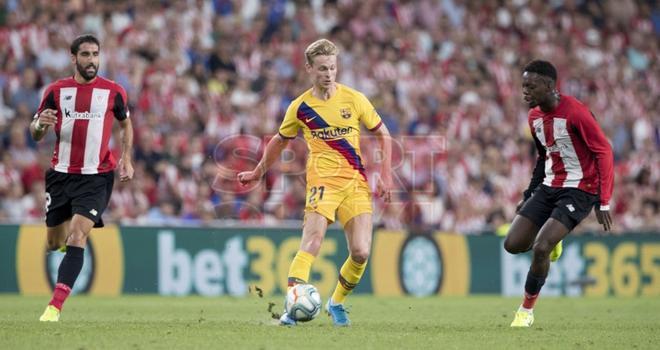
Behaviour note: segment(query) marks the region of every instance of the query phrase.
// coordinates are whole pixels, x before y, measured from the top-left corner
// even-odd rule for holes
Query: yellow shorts
[[[331,223],[335,221],[335,212],[340,222],[343,226],[354,217],[364,213],[372,213],[372,203],[371,192],[366,182],[360,179],[322,178],[316,178],[311,181],[308,178],[307,188],[305,212],[315,212],[321,214]]]

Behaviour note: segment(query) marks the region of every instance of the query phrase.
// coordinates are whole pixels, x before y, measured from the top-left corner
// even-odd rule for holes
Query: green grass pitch
[[[520,299],[495,296],[418,298],[390,298],[353,295],[347,300],[353,325],[349,328],[334,328],[324,312],[311,322],[290,328],[277,326],[267,309],[270,301],[278,304],[272,311],[280,312],[282,297],[210,298],[197,297],[171,298],[152,296],[127,296],[112,298],[74,296],[67,302],[60,323],[41,323],[37,321],[47,302],[47,297],[28,297],[0,294],[0,348],[9,349],[299,349],[520,349],[528,348],[541,349],[658,349],[660,342],[660,298],[540,298],[535,311],[536,321],[531,329],[511,329],[509,325]]]

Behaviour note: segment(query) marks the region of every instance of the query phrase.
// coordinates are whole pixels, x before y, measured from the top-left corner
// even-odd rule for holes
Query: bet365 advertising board
[[[256,286],[266,295],[278,294],[285,290],[289,265],[299,246],[301,230],[258,228],[174,228],[109,226],[93,230],[86,250],[84,267],[74,289],[78,293],[97,295],[112,295],[145,293],[177,296],[194,294],[206,296],[245,295]],[[502,249],[502,238],[493,236],[468,236],[446,233],[435,233],[428,235],[410,235],[405,232],[380,230],[374,233],[372,253],[366,273],[355,292],[394,296],[399,295],[427,296],[436,295],[497,294],[518,296],[522,291],[531,258],[530,254],[510,255]],[[564,243],[564,253],[557,263],[553,262],[543,295],[596,296],[660,296],[660,234],[628,234],[617,236],[569,236]],[[9,226],[0,224],[0,292],[45,295],[50,293],[63,253],[45,253],[45,227],[38,225]],[[335,286],[338,270],[348,255],[343,231],[330,228],[320,252],[313,265],[311,280],[324,295],[329,295]]]

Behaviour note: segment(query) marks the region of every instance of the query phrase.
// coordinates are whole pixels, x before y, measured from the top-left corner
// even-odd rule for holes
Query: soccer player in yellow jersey
[[[388,130],[373,106],[363,94],[336,82],[338,49],[330,40],[320,39],[309,45],[305,51],[306,62],[305,67],[314,85],[293,101],[288,108],[278,134],[273,137],[266,147],[262,158],[254,170],[238,173],[238,179],[243,185],[260,179],[279,156],[288,143],[302,128],[309,150],[306,170],[307,174],[307,192],[301,245],[290,266],[288,277],[288,286],[308,282],[312,264],[319,251],[328,226],[338,218],[344,229],[350,254],[340,271],[336,288],[325,307],[336,326],[348,326],[350,322],[343,305],[346,298],[357,285],[365,270],[370,252],[372,236],[372,215],[371,194],[360,153],[359,140],[361,123],[378,137],[383,154],[382,169],[375,193],[389,203],[392,184],[391,173],[391,140]],[[284,312],[280,320],[281,325],[295,325],[296,321]]]

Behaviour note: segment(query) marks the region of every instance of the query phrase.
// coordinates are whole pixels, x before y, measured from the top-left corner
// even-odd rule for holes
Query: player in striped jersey
[[[305,51],[306,69],[313,82],[313,87],[291,102],[278,133],[267,145],[262,159],[254,170],[238,174],[238,180],[244,184],[260,179],[287,145],[301,130],[310,152],[307,163],[307,195],[301,246],[289,268],[288,287],[301,283],[308,283],[312,264],[320,249],[328,224],[335,222],[335,214],[343,226],[346,234],[350,255],[340,270],[337,286],[326,307],[336,326],[346,326],[350,324],[343,305],[346,297],[356,286],[364,273],[371,247],[372,229],[372,217],[371,194],[361,156],[359,141],[361,123],[378,137],[383,153],[381,181],[377,183],[376,192],[386,201],[390,201],[391,175],[391,142],[388,130],[370,102],[363,94],[344,85],[335,82],[337,70],[337,48],[330,40],[322,39],[311,44]],[[279,321],[284,325],[295,325],[296,321],[285,313]]]
[[[528,116],[529,126],[538,151],[538,158],[529,187],[525,192],[503,246],[508,252],[515,254],[533,250],[532,263],[526,279],[523,302],[516,313],[512,327],[530,327],[534,321],[533,308],[549,271],[550,261],[557,259],[563,238],[588,215],[595,205],[597,218],[607,232],[613,223],[609,213],[609,201],[612,195],[614,174],[612,148],[594,116],[585,105],[573,97],[561,94],[556,89],[557,73],[555,67],[547,61],[535,60],[526,65],[523,70],[522,83],[524,98],[530,109]]]
[[[91,35],[82,35],[73,41],[70,48],[71,61],[75,68],[73,76],[56,81],[47,87],[40,105],[30,126],[32,137],[37,141],[41,140],[52,127],[56,135],[56,142],[52,160],[52,168],[46,172],[46,190],[47,206],[46,210],[47,244],[49,250],[61,249],[67,251],[58,269],[58,275],[52,299],[41,317],[40,321],[58,321],[63,303],[69,295],[83,264],[84,251],[89,233],[93,227],[103,227],[102,215],[110,198],[114,181],[115,160],[109,147],[113,121],[118,120],[122,133],[122,154],[119,163],[120,181],[127,181],[133,178],[132,156],[133,131],[128,109],[126,92],[120,85],[97,75],[100,59],[100,44],[97,38]]]

